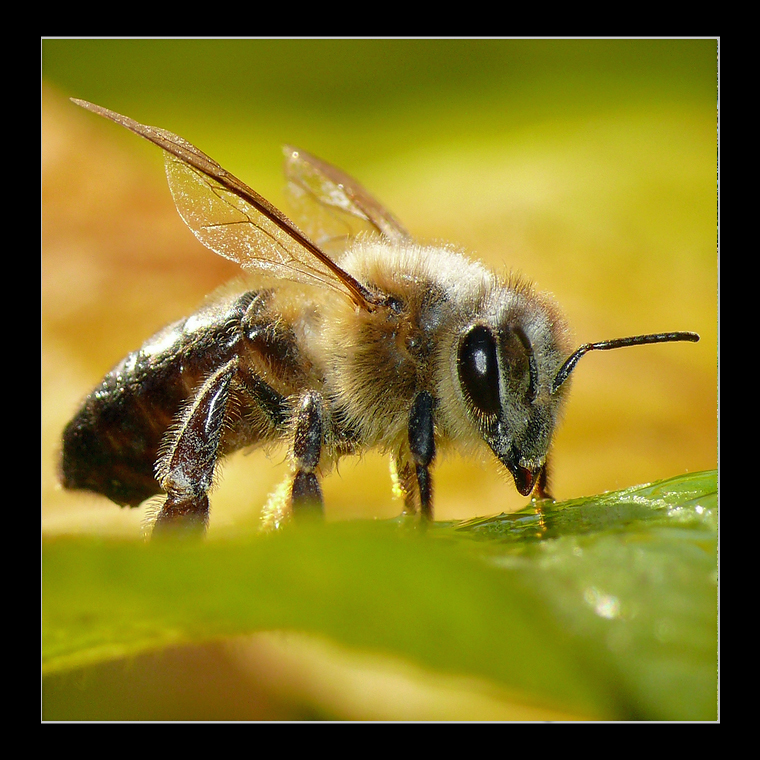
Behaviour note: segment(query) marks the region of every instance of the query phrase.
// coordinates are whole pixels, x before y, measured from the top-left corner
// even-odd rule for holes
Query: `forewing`
[[[373,309],[373,300],[364,287],[337,265],[281,212],[211,158],[184,139],[166,130],[141,124],[130,118],[84,101],[73,100],[79,105],[121,125],[159,146],[166,152],[166,168],[171,192],[180,215],[199,240],[217,254],[237,262],[245,269],[262,271],[273,276],[330,287],[346,295],[362,308]]]
[[[335,275],[291,234],[292,228],[284,229],[259,211],[244,197],[232,191],[220,182],[167,152],[165,159],[167,178],[177,210],[187,225],[204,245],[221,256],[237,262],[246,270],[257,270],[272,276],[331,287],[345,291],[343,282],[336,279]]]
[[[329,245],[350,239],[363,229],[379,233],[388,241],[397,242],[408,240],[410,235],[399,221],[357,181],[338,168],[300,149],[284,145],[285,171],[289,201],[298,214],[299,222],[309,236],[321,245]]]

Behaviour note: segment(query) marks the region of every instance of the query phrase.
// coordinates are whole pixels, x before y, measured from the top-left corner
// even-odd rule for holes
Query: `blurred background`
[[[498,270],[520,272],[557,297],[580,343],[647,332],[694,330],[702,342],[626,349],[585,357],[575,372],[571,398],[554,446],[553,491],[560,500],[717,466],[717,42],[713,39],[647,40],[338,40],[42,40],[41,133],[42,529],[47,535],[82,532],[133,537],[139,535],[142,510],[123,510],[96,496],[62,492],[55,478],[60,432],[82,399],[112,366],[164,324],[191,313],[209,292],[238,273],[234,265],[205,250],[185,227],[172,205],[159,149],[68,102],[69,96],[89,100],[149,124],[165,127],[194,143],[275,204],[283,203],[280,145],[291,142],[347,170],[388,206],[421,241],[449,241]],[[452,455],[436,466],[436,517],[455,519],[518,509],[526,504],[493,461],[473,462]],[[284,454],[255,453],[232,456],[214,495],[209,539],[255,523],[266,498],[285,475]],[[371,453],[360,460],[347,460],[324,484],[329,519],[396,516],[385,459]]]

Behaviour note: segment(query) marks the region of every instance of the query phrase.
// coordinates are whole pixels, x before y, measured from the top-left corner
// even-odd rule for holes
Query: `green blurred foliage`
[[[272,535],[214,541],[149,544],[60,538],[43,544],[43,671],[49,675],[48,688],[55,691],[55,675],[141,652],[265,630],[293,630],[326,636],[348,647],[393,655],[438,672],[476,677],[494,683],[527,702],[586,717],[629,720],[715,720],[717,713],[717,484],[715,472],[701,473],[591,499],[532,507],[520,513],[463,523],[437,524],[426,533],[399,522],[354,522],[328,526],[295,526]],[[65,718],[66,708],[55,699],[47,719]]]

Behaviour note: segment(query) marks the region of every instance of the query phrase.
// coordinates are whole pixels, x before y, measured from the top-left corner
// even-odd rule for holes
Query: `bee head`
[[[458,377],[470,417],[475,423],[488,446],[513,476],[517,490],[523,495],[530,494],[544,466],[565,393],[551,393],[551,378],[562,361],[556,345],[550,334],[535,343],[543,346],[541,352],[537,351],[524,326],[517,321],[501,324],[473,324],[461,336],[458,349],[457,362]]]
[[[535,300],[514,298],[510,292],[509,304],[471,324],[460,335],[457,353],[457,375],[469,416],[494,454],[513,476],[517,490],[525,497],[531,493],[545,465],[552,439],[568,389],[568,379],[581,357],[590,351],[661,342],[699,340],[695,333],[666,333],[636,336],[583,345],[568,355],[567,333],[556,312]]]

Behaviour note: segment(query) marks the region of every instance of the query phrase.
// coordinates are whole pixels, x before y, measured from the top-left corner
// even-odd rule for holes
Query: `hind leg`
[[[157,477],[167,496],[154,524],[152,536],[174,533],[204,534],[208,523],[209,507],[208,492],[212,485],[214,472],[218,458],[219,445],[230,398],[232,382],[237,370],[238,361],[234,358],[212,374],[201,387],[170,438],[170,444],[157,466]]]

